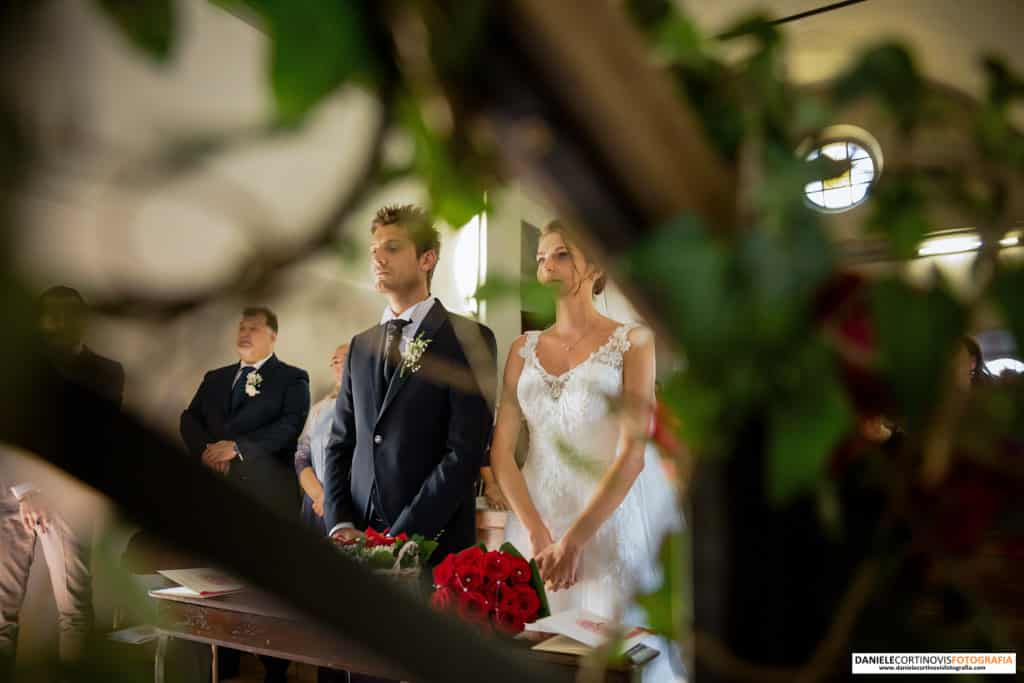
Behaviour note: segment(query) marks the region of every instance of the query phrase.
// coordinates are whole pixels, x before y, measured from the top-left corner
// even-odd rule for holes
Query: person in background
[[[962,336],[961,341],[961,347],[958,352],[956,364],[956,382],[961,389],[968,390],[972,387],[985,384],[992,381],[993,377],[986,367],[981,349],[977,342],[969,336]]]
[[[343,344],[334,351],[329,365],[336,381],[330,393],[311,407],[305,426],[299,440],[294,459],[295,468],[299,483],[304,493],[300,516],[304,524],[320,535],[326,535],[323,506],[324,498],[323,482],[326,447],[331,431],[332,421],[348,350],[348,344]]]
[[[49,572],[58,615],[59,655],[62,663],[72,662],[80,655],[93,620],[92,590],[87,532],[75,532],[56,506],[62,495],[62,491],[46,490],[41,482],[15,481],[0,483],[0,681],[12,681],[20,612],[26,593],[36,545],[40,544]],[[46,357],[60,381],[77,388],[81,400],[75,400],[73,425],[60,420],[60,407],[54,406],[56,420],[47,427],[66,433],[70,444],[104,433],[107,421],[115,416],[122,403],[125,375],[121,364],[96,354],[83,343],[88,308],[81,294],[68,286],[48,288],[39,298],[39,325]],[[14,457],[4,454],[2,459],[7,463]],[[84,426],[89,431],[83,434],[79,428]]]
[[[283,517],[293,520],[299,499],[298,487],[292,470],[297,441],[308,414],[310,401],[308,372],[284,363],[274,353],[278,332],[278,317],[267,307],[248,307],[242,313],[236,337],[237,362],[207,372],[193,399],[181,416],[180,433],[189,453],[250,495],[254,503],[261,503]],[[238,652],[223,647],[218,658],[219,678],[226,679],[237,675],[239,668]],[[263,656],[266,683],[285,682],[289,661]]]

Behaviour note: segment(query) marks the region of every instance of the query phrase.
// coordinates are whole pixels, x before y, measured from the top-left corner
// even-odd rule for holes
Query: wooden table
[[[150,594],[157,602],[159,636],[154,667],[155,683],[164,683],[164,671],[168,639],[172,637],[210,645],[213,653],[212,680],[217,683],[217,650],[221,646],[259,655],[267,655],[333,669],[345,670],[397,680],[410,680],[410,676],[392,663],[379,658],[357,645],[333,634],[327,629],[299,615],[268,597],[256,592],[247,591],[229,596],[212,599],[194,599]],[[531,657],[550,666],[552,679],[569,683],[576,679],[581,660],[575,656],[526,650]],[[643,666],[659,654],[655,650],[644,648],[634,654],[633,661],[609,669],[605,680],[620,683],[639,681]],[[530,647],[524,641],[522,647]]]

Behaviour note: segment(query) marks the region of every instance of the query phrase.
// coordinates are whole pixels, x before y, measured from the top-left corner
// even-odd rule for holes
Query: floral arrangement
[[[262,376],[257,372],[252,372],[246,379],[246,383],[244,389],[246,395],[252,398],[260,394],[259,388],[262,382]]]
[[[481,545],[471,547],[456,554],[449,555],[433,571],[434,589],[430,604],[441,610],[454,610],[460,617],[473,624],[493,628],[497,631],[513,635],[523,631],[526,624],[549,615],[550,611],[542,579],[534,561],[527,562],[512,544],[506,543],[497,551],[488,551]]]
[[[421,332],[413,339],[408,342],[406,349],[402,355],[402,362],[400,370],[400,377],[417,372],[421,367],[421,361],[424,354],[433,340],[425,337]]]
[[[437,547],[437,542],[416,534],[411,537],[404,533],[392,536],[386,528],[382,533],[368,527],[363,537],[347,541],[335,540],[336,546],[341,552],[357,562],[378,573],[400,576],[411,576],[419,574],[422,566],[427,562]]]

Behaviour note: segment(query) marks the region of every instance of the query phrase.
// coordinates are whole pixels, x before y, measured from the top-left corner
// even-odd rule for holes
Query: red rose
[[[485,578],[483,572],[479,567],[468,564],[460,566],[456,563],[455,575],[457,584],[463,591],[477,592],[483,590],[485,583]]]
[[[435,590],[431,597],[431,605],[435,608],[441,610],[447,610],[451,608],[456,599],[456,595],[453,591],[443,585]]]
[[[525,626],[525,622],[520,615],[510,611],[504,611],[500,610],[496,613],[493,621],[498,630],[511,635],[515,635],[523,631]]]
[[[532,570],[530,564],[523,559],[513,556],[509,556],[507,562],[509,565],[509,578],[508,582],[511,584],[529,584],[533,578]]]
[[[509,578],[510,574],[511,566],[508,560],[513,557],[498,551],[493,551],[485,554],[483,560],[483,572],[486,578],[491,582],[496,582],[503,581]]]
[[[457,584],[455,576],[455,555],[448,555],[441,563],[434,568],[433,573],[434,585],[437,587],[455,587]]]
[[[371,528],[367,528],[365,535],[366,540],[365,547],[370,548],[380,546],[384,546],[393,545],[396,541],[395,539],[379,532]]]
[[[456,556],[456,566],[468,565],[472,565],[476,567],[481,567],[485,553],[479,546],[473,546],[458,553]]]
[[[511,587],[503,593],[499,609],[503,611],[512,612],[527,622],[531,621],[540,610],[541,603],[536,591],[531,585],[517,585]]]
[[[495,605],[499,605],[503,598],[505,593],[508,589],[504,581],[499,581],[488,584],[485,588],[484,594],[489,597]]]
[[[473,623],[486,623],[489,619],[489,614],[492,608],[492,602],[479,593],[471,591],[466,591],[458,595],[458,612],[462,618]]]
[[[486,577],[483,572],[483,563],[484,553],[477,545],[458,553],[455,557],[455,571],[458,583],[465,590],[478,591],[484,585]]]

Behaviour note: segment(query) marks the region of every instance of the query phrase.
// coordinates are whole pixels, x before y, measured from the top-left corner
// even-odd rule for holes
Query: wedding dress
[[[529,332],[520,353],[525,361],[517,386],[517,397],[530,434],[528,456],[522,471],[536,509],[556,540],[563,536],[584,509],[595,492],[602,473],[616,459],[620,423],[611,412],[612,401],[621,394],[623,357],[630,347],[629,335],[635,325],[620,325],[606,342],[585,360],[561,375],[552,375],[544,369],[535,353],[539,332]],[[627,623],[639,623],[637,610],[630,607],[632,593],[656,588],[660,579],[656,556],[664,533],[681,525],[672,488],[663,472],[653,445],[645,451],[645,466],[621,504],[582,550],[577,583],[567,590],[547,592],[552,614],[581,607],[608,618],[621,618]],[[645,669],[644,682],[669,681],[682,674],[677,650],[663,639],[651,644],[662,653]],[[514,515],[510,515],[505,538],[526,554],[530,551],[529,534]]]

